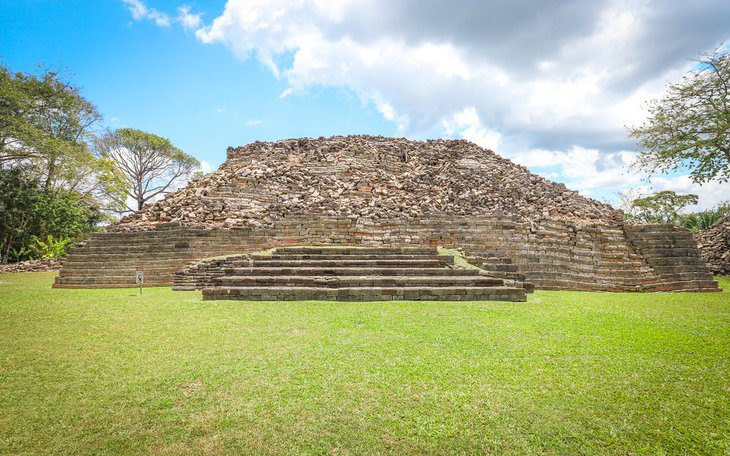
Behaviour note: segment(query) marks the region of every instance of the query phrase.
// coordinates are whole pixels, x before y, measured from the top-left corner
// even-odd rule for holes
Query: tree
[[[677,224],[681,219],[680,213],[686,206],[698,203],[698,196],[693,194],[682,195],[671,191],[662,191],[650,196],[635,199],[633,202],[634,214],[633,218],[638,221],[650,223],[656,223]]]
[[[730,202],[724,202],[719,204],[714,208],[688,214],[681,218],[681,225],[686,228],[694,232],[702,231],[710,227],[719,221],[730,215]]]
[[[10,252],[14,248],[26,247],[31,236],[35,207],[40,196],[36,183],[27,178],[20,169],[4,170],[0,169],[0,212],[2,216],[0,220],[0,264],[6,264],[10,256]]]
[[[106,133],[97,143],[100,156],[109,162],[113,168],[111,176],[115,176],[116,182],[109,194],[115,200],[120,212],[140,210],[150,201],[174,188],[192,175],[200,165],[198,160],[177,148],[168,139],[136,129],[126,128]],[[129,197],[134,201],[136,207],[132,207],[126,203]]]
[[[688,74],[678,83],[669,85],[666,95],[661,99],[649,102],[649,118],[643,125],[629,129],[630,135],[637,139],[640,150],[636,167],[651,174],[665,172],[685,167],[689,168],[692,180],[698,184],[716,179],[722,182],[730,180],[730,55],[718,48],[711,52],[702,54],[696,59],[699,69]]]
[[[93,128],[102,118],[94,105],[81,96],[79,89],[65,80],[55,71],[41,70],[38,75],[23,73],[13,73],[6,67],[0,65],[0,166],[28,166],[39,178],[43,189],[58,187],[74,190],[89,182],[89,177],[99,171],[89,146],[94,137]]]
[[[4,170],[0,169],[0,239],[0,263],[7,263],[12,251],[30,252],[36,239],[56,239],[62,243],[68,244],[69,240],[76,240],[88,232],[95,230],[101,212],[77,193],[61,189],[42,189],[37,179],[20,166],[12,169]]]

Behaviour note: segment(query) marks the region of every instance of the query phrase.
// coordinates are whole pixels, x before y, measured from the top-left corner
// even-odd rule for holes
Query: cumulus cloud
[[[177,8],[178,15],[176,19],[183,27],[186,31],[196,29],[200,26],[202,22],[201,15],[199,14],[192,13],[190,7],[186,5]]]
[[[698,204],[686,208],[686,211],[690,211],[710,209],[715,207],[721,203],[728,201],[730,194],[730,183],[722,183],[715,181],[704,184],[701,186],[691,181],[689,175],[680,175],[672,177],[658,177],[652,180],[651,185],[643,186],[639,188],[645,194],[649,194],[655,191],[671,190],[683,194],[695,194],[701,196]]]
[[[157,25],[163,27],[169,27],[171,23],[168,15],[159,11],[156,9],[147,7],[141,0],[122,0],[125,5],[127,6],[135,21],[146,20],[151,20]]]
[[[415,137],[436,134],[467,138],[546,175],[557,172],[571,187],[589,192],[638,184],[642,178],[626,171],[634,157],[633,147],[624,127],[641,121],[645,114],[642,103],[661,94],[667,81],[676,80],[692,67],[688,58],[729,38],[730,8],[726,0],[706,0],[699,2],[607,0],[588,2],[580,0],[441,1],[431,0],[229,0],[219,16],[195,32],[201,43],[221,43],[240,59],[257,58],[289,86],[281,97],[303,94],[311,87],[345,88],[375,107],[405,135]]]

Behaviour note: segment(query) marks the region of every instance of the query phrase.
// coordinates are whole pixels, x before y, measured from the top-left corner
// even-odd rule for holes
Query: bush
[[[95,230],[100,211],[92,206],[88,205],[78,193],[54,189],[41,191],[37,181],[28,175],[20,168],[6,170],[0,169],[0,252],[0,263],[11,261],[19,261],[39,255],[45,258],[62,256],[73,241],[83,237],[87,233]]]
[[[726,202],[713,209],[692,213],[685,216],[681,219],[681,226],[682,226],[694,232],[702,231],[710,227],[730,214],[730,202]]]
[[[61,258],[67,254],[68,248],[72,241],[71,239],[65,238],[57,239],[49,234],[44,241],[34,236],[34,241],[33,250],[36,254],[38,258],[46,259],[49,258]]]

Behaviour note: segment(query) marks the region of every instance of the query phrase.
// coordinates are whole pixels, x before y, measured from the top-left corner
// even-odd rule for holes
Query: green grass
[[[173,292],[166,288],[146,289],[141,297],[133,289],[93,290],[50,289],[53,274],[0,274],[0,453],[112,454],[269,453],[382,453],[719,454],[730,453],[730,294],[621,294],[537,291],[526,303],[467,302],[461,303],[202,302],[199,292]]]

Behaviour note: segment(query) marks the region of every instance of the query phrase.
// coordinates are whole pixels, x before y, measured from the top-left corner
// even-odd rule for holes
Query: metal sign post
[[[142,267],[137,267],[135,271],[135,280],[136,284],[138,284],[140,288],[140,295],[142,295],[142,289],[144,281],[144,268]]]

